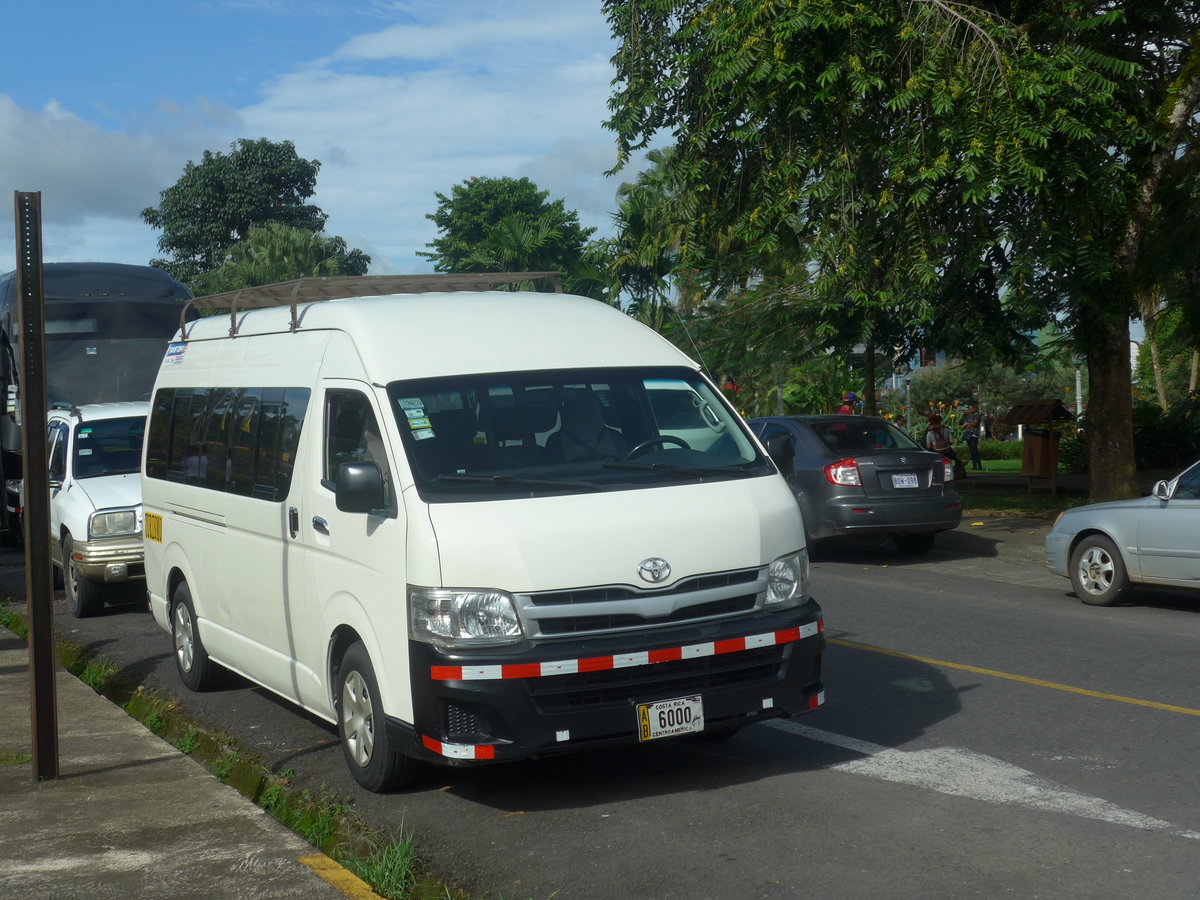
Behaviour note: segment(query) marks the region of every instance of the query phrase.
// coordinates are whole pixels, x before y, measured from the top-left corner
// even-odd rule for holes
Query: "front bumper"
[[[696,695],[701,695],[706,732],[729,730],[769,718],[794,716],[815,709],[824,702],[821,661],[825,640],[819,605],[810,600],[805,606],[783,612],[642,633],[564,641],[549,641],[515,651],[449,655],[421,642],[409,642],[415,721],[412,725],[388,718],[389,734],[406,754],[449,765],[517,759],[638,742],[637,704]]]
[[[145,578],[143,539],[141,535],[132,536],[81,542],[74,544],[75,567],[81,576],[93,582],[112,583]]]
[[[1051,573],[1064,577],[1071,577],[1068,569],[1073,535],[1051,531],[1045,538],[1044,545],[1046,560],[1046,565]]]

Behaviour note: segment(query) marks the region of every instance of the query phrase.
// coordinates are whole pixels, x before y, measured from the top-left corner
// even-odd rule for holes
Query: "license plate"
[[[160,543],[162,542],[162,516],[152,513],[145,513],[144,520],[144,535],[145,539]]]
[[[705,728],[701,695],[693,696],[637,705],[639,740],[644,741],[684,734],[701,732]]]
[[[895,474],[891,475],[893,488],[919,488],[918,476],[915,474]]]

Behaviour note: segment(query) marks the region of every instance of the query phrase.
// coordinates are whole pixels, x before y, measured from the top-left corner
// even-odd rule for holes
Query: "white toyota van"
[[[179,673],[188,688],[204,690],[222,667],[235,671],[338,726],[350,771],[363,787],[380,792],[404,784],[419,761],[457,765],[513,759],[705,732],[723,734],[763,719],[804,713],[823,703],[821,609],[809,595],[809,565],[798,506],[774,464],[697,365],[657,334],[600,301],[562,294],[455,289],[483,282],[449,276],[317,279],[200,300],[200,306],[229,305],[231,314],[188,323],[168,349],[153,393],[143,466],[146,577],[153,615],[172,636]],[[657,419],[653,392],[685,396],[671,420],[688,426],[681,434]]]

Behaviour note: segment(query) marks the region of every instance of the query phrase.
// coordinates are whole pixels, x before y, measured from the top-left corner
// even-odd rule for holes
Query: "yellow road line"
[[[940,667],[956,669],[1086,696],[1188,715],[1200,716],[1200,709],[1189,708],[1105,693],[1047,681],[1030,677],[903,653],[860,643],[826,637],[829,643],[898,658],[912,660]]]
[[[352,900],[378,900],[378,895],[363,881],[324,853],[318,853],[299,857],[298,861],[309,867],[312,871],[344,895]]]

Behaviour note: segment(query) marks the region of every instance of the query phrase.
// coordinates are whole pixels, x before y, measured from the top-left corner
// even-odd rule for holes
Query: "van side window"
[[[250,497],[255,481],[255,464],[257,460],[257,444],[260,437],[259,427],[262,396],[262,388],[248,388],[241,391],[236,402],[231,422],[229,445],[229,492]]]
[[[289,493],[296,454],[310,393],[306,388],[248,388],[235,389],[183,388],[158,390],[150,412],[146,473],[148,477],[194,485],[280,503]]]
[[[366,396],[358,391],[333,390],[326,392],[325,425],[324,481],[333,484],[339,465],[348,462],[375,462],[387,481],[389,467],[378,422]]]

